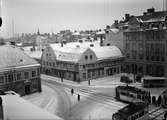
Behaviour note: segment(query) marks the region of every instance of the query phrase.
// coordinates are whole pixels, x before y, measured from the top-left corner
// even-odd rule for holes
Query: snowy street
[[[45,109],[54,114],[65,119],[72,119],[70,120],[77,119],[110,119],[112,118],[112,114],[116,112],[120,109],[126,106],[126,104],[119,102],[114,99],[115,95],[115,87],[119,85],[125,85],[119,81],[120,77],[120,75],[107,77],[100,79],[92,80],[90,86],[88,86],[87,81],[85,81],[79,84],[72,81],[67,80],[63,80],[63,82],[61,82],[60,78],[52,77],[53,76],[42,75],[42,89],[43,89],[42,93],[37,93],[23,97],[32,103],[40,107]],[[131,85],[133,85],[138,87],[142,87],[140,83],[135,83]],[[74,90],[74,94],[72,96],[71,93],[71,88],[75,89]],[[157,95],[164,89],[161,89],[156,92],[156,96]],[[79,101],[77,100],[78,94],[81,96]],[[156,90],[154,89],[149,89],[154,92]]]

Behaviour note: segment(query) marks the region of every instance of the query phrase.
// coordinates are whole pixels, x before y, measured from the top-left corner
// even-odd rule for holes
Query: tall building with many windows
[[[143,15],[139,16],[131,16],[128,22],[128,27],[124,32],[124,49],[126,57],[125,64],[125,68],[127,72],[135,73],[141,73],[147,75],[156,76],[160,77],[163,76],[167,76],[167,11],[163,11],[157,12],[152,8],[147,10]]]
[[[38,62],[31,58],[18,48],[17,48],[14,46],[6,45],[2,45],[4,46],[0,46],[0,90],[5,91],[12,90],[20,94],[21,95],[29,94],[35,92],[39,92],[41,91],[41,87],[40,70],[40,65]]]
[[[41,62],[42,66],[42,70],[44,73],[63,78],[79,82],[92,79],[106,76],[121,72],[121,68],[122,62],[124,58],[121,52],[117,47],[113,46],[100,46],[99,42],[72,42],[74,43],[58,44],[51,44],[47,47],[45,49],[42,55]]]
[[[145,75],[157,76],[158,77],[163,76],[167,76],[167,11],[155,11],[154,7],[149,9],[147,9],[147,11],[143,13],[143,15],[136,16],[128,14],[125,14],[125,19],[120,21],[116,20],[113,25],[109,26],[106,27],[106,36],[105,43],[107,44],[114,45],[121,49],[123,53],[126,57],[124,67],[124,72],[134,73],[136,74],[141,73]],[[113,30],[122,31],[122,35],[117,34],[120,32],[113,32]],[[121,47],[123,44],[123,48]]]

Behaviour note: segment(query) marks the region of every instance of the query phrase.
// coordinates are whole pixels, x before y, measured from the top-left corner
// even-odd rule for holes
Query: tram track
[[[79,94],[87,98],[88,99],[94,100],[94,101],[102,104],[109,108],[117,107],[118,109],[118,107],[121,108],[124,106],[126,105],[117,101],[116,100],[116,99],[112,96],[103,95],[102,93],[99,93],[95,91],[81,88],[78,88],[82,86],[76,87],[78,86],[73,86],[60,83],[56,81],[50,80],[46,80],[46,79],[42,82],[45,82],[61,86],[70,92],[73,87],[74,91],[74,94],[78,95]]]

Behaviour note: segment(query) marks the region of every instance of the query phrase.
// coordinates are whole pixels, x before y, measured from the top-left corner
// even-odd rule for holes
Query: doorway
[[[25,94],[30,94],[31,93],[30,86],[31,85],[26,85],[25,88]]]

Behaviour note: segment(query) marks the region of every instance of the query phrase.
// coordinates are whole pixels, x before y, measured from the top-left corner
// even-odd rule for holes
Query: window
[[[90,55],[90,60],[92,60],[92,55]]]
[[[98,76],[100,76],[100,70],[98,70]]]
[[[0,76],[0,83],[4,83],[4,76]]]
[[[149,60],[149,56],[147,54],[146,59],[147,60]]]
[[[91,78],[91,75],[89,71],[88,74],[88,78]]]
[[[163,62],[165,61],[165,60],[163,56],[161,58],[162,63]]]
[[[137,51],[132,51],[132,58],[135,59],[136,59],[137,53]]]
[[[17,73],[17,80],[21,80],[21,73]]]
[[[130,58],[130,54],[128,52],[126,55],[127,58]]]
[[[29,72],[24,72],[24,78],[27,79],[29,78]]]
[[[92,71],[92,76],[95,76],[95,71]]]
[[[128,43],[126,43],[126,49],[129,50],[130,48],[130,44]]]
[[[71,78],[71,73],[69,71],[68,77]]]
[[[85,60],[89,59],[88,58],[87,54],[86,56],[85,54]]]
[[[86,79],[86,73],[83,73],[83,79]]]
[[[110,43],[108,43],[107,46],[110,46]]]
[[[32,77],[35,77],[36,75],[36,71],[32,71]]]
[[[159,61],[160,59],[160,57],[158,56],[156,56],[156,61]]]
[[[13,76],[14,75],[10,74],[8,76],[8,82],[12,82],[13,80]]]
[[[143,54],[139,54],[139,59],[142,60],[144,56]]]

